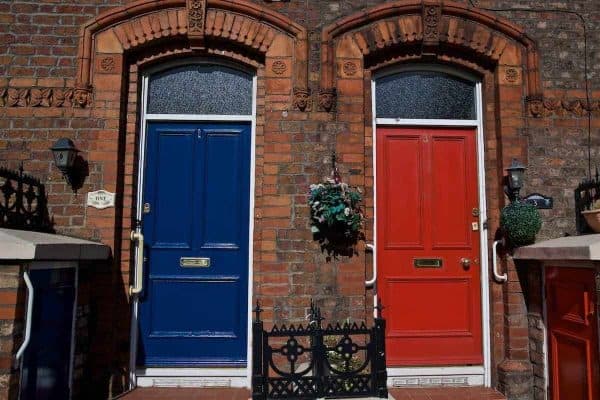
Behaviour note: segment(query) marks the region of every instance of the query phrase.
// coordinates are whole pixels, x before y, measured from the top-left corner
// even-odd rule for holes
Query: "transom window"
[[[208,115],[252,115],[252,88],[253,80],[251,75],[242,71],[222,65],[206,64],[194,64],[177,67],[159,72],[150,76],[148,86],[148,114],[185,114]]]
[[[477,119],[475,95],[476,83],[451,75],[434,71],[406,71],[383,77],[376,81],[376,118],[418,119],[444,119],[473,120]]]

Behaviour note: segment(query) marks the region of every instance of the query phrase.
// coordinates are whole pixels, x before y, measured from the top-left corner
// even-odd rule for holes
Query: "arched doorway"
[[[373,104],[375,191],[375,237],[377,272],[377,293],[385,308],[384,315],[387,321],[386,344],[389,375],[395,379],[395,385],[411,384],[440,384],[483,385],[489,375],[489,317],[487,275],[487,242],[481,98],[481,84],[477,77],[436,65],[414,65],[399,69],[388,69],[374,75],[372,86]]]
[[[139,172],[137,217],[138,229],[144,236],[143,279],[133,326],[139,326],[136,361],[139,386],[156,385],[158,376],[168,369],[170,374],[180,377],[192,372],[198,376],[199,368],[227,367],[230,374],[242,375],[240,386],[245,383],[245,370],[248,359],[248,313],[251,296],[253,191],[254,181],[254,140],[256,75],[231,64],[216,63],[203,60],[185,60],[146,71],[142,80]]]

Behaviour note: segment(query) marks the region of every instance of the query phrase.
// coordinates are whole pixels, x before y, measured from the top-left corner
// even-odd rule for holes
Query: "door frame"
[[[148,123],[154,121],[218,122],[250,122],[250,171],[249,216],[248,227],[249,231],[248,264],[247,339],[247,362],[245,368],[147,368],[143,369],[143,375],[151,375],[156,378],[150,380],[164,382],[165,386],[176,382],[180,387],[186,384],[193,386],[198,384],[221,385],[219,377],[223,377],[234,387],[250,387],[251,379],[252,347],[252,326],[251,322],[253,290],[253,261],[255,190],[255,150],[257,99],[257,74],[255,70],[239,64],[216,58],[207,58],[193,57],[163,63],[159,65],[148,68],[141,73],[139,102],[140,116],[140,121],[138,141],[138,159],[137,168],[138,176],[136,190],[135,217],[136,221],[141,221],[145,171],[146,136]],[[161,114],[147,114],[148,86],[150,75],[183,65],[205,64],[221,65],[247,73],[252,76],[252,115]],[[138,332],[139,307],[138,298],[134,297],[131,307],[130,346],[129,371],[129,385],[131,390],[136,387],[138,375],[137,364]],[[136,265],[137,251],[129,262],[131,266]]]
[[[479,225],[480,223],[481,296],[482,308],[483,382],[479,383],[487,387],[491,387],[491,353],[489,277],[488,246],[487,212],[485,182],[485,147],[483,127],[482,84],[481,79],[463,71],[441,65],[429,64],[411,64],[391,67],[375,72],[371,80],[372,130],[372,154],[374,210],[373,235],[373,242],[376,248],[377,242],[377,126],[458,127],[475,128],[477,137],[478,196],[480,207]],[[475,83],[475,98],[476,120],[378,118],[376,118],[376,80],[386,76],[408,71],[439,72],[459,77]],[[388,386],[394,386],[394,376],[403,376],[402,381],[409,385],[420,380],[416,376],[427,376],[434,379],[440,376],[446,376],[479,375],[480,368],[473,366],[463,367],[426,367],[388,368]],[[373,262],[376,271],[377,251],[373,251]],[[377,302],[377,293],[375,292],[373,301]]]

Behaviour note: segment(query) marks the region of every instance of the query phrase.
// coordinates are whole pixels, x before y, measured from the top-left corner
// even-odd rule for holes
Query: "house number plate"
[[[442,259],[437,258],[427,259],[417,258],[413,260],[414,267],[419,268],[441,268],[443,264]]]
[[[197,268],[205,268],[210,267],[210,258],[192,257],[181,257],[180,260],[180,267]]]

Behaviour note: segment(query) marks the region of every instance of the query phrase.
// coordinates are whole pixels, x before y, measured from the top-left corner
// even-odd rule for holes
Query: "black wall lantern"
[[[75,161],[78,152],[72,140],[65,138],[59,138],[51,148],[56,166],[60,170],[67,181],[68,184],[72,186],[73,182],[73,173]]]
[[[519,192],[523,186],[524,173],[527,168],[517,160],[513,158],[511,165],[506,170],[508,174],[506,179],[508,186],[505,191],[511,201],[511,202],[520,200],[520,196]]]

